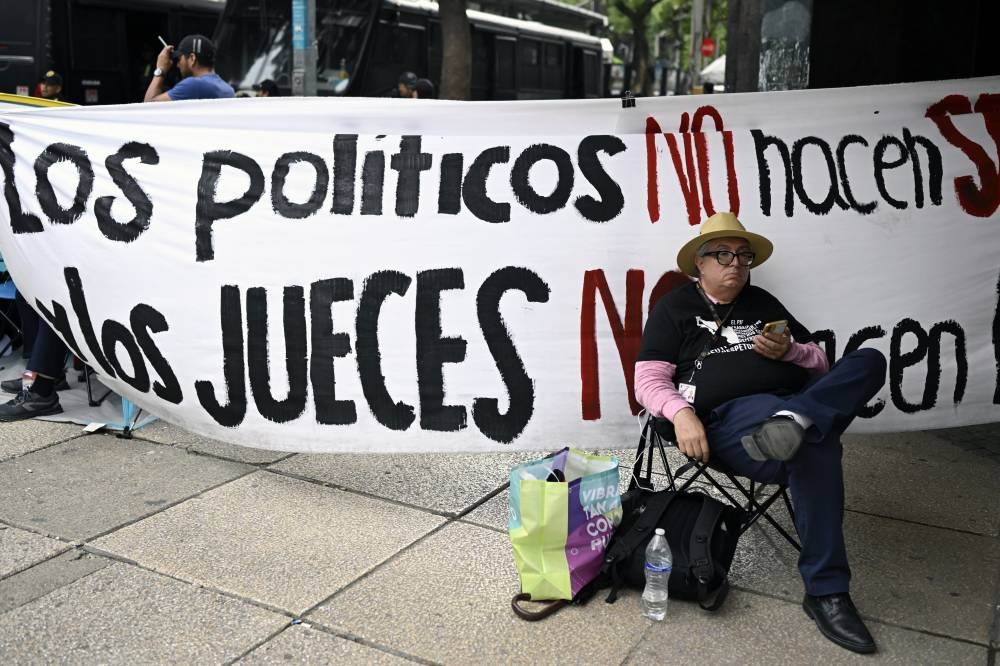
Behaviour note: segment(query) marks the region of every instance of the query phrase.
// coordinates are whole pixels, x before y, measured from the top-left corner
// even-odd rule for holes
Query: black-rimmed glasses
[[[725,266],[729,266],[732,262],[734,257],[738,257],[738,262],[739,266],[747,267],[753,264],[756,254],[753,252],[748,251],[736,253],[724,250],[702,252],[701,256],[714,256],[720,265]]]

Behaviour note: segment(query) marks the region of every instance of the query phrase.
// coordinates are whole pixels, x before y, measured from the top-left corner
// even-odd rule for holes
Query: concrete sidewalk
[[[142,429],[132,441],[105,435],[82,435],[78,426],[31,421],[0,426],[0,663],[288,663],[386,664],[579,663],[589,664],[780,663],[994,664],[1000,641],[1000,425],[924,433],[845,437],[848,545],[854,572],[853,596],[880,646],[875,657],[854,656],[823,639],[799,607],[802,593],[793,550],[765,526],[744,536],[732,573],[735,590],[717,615],[704,614],[693,604],[673,603],[666,622],[654,624],[640,616],[637,593],[628,592],[613,606],[599,599],[535,624],[518,620],[507,606],[518,585],[506,531],[507,476],[510,466],[539,454],[445,455],[293,455],[242,448],[206,440],[164,423]]]

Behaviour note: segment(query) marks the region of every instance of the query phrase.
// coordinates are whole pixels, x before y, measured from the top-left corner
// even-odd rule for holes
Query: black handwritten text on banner
[[[746,225],[776,242],[774,258],[752,274],[817,334],[832,361],[860,345],[880,348],[891,362],[888,383],[854,426],[859,431],[929,428],[992,421],[1000,416],[1000,79],[979,79],[865,89],[642,100],[631,110],[613,100],[471,104],[393,100],[257,100],[0,112],[1,248],[19,288],[75,351],[117,390],[152,412],[199,432],[245,445],[301,451],[441,451],[623,446],[630,443],[635,412],[632,368],[645,318],[658,297],[683,280],[673,257],[705,217],[719,210],[736,211]]]

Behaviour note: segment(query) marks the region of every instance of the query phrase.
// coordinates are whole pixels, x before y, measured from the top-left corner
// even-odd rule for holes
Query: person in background
[[[418,78],[413,72],[407,71],[401,74],[398,80],[397,89],[397,96],[403,98],[412,98],[413,94]]]
[[[280,92],[276,83],[270,79],[266,79],[252,86],[254,91],[256,91],[256,97],[276,97],[280,96]]]
[[[17,395],[5,404],[0,404],[0,422],[8,422],[61,413],[63,411],[56,391],[70,388],[64,375],[68,351],[66,345],[56,334],[50,326],[28,307],[24,313],[25,348],[30,348],[30,356],[24,373],[21,378],[0,382],[0,390]],[[33,327],[28,325],[34,319]]]
[[[183,38],[176,49],[171,45],[164,46],[158,55],[152,77],[144,97],[144,102],[162,102],[195,99],[235,98],[235,90],[214,72],[215,47],[211,40],[202,35],[194,34]],[[175,59],[179,71],[183,78],[170,90],[164,92],[163,75],[173,67]]]
[[[40,89],[40,96],[45,99],[56,101],[60,101],[63,87],[63,79],[57,72],[50,70],[45,73],[41,82]]]
[[[411,98],[430,99],[436,98],[436,93],[434,85],[429,79],[423,78],[419,78],[415,83],[411,94]]]

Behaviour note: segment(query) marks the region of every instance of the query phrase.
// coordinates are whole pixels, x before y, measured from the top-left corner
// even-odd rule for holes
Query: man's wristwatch
[[[158,77],[162,76],[164,72],[161,68],[157,67],[156,67],[153,72],[153,77]]]

